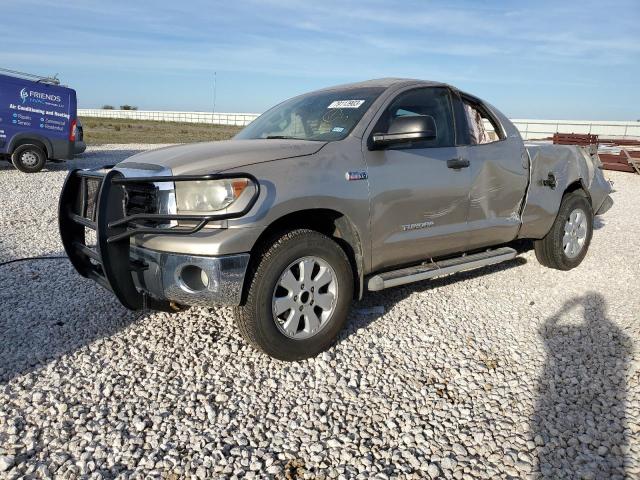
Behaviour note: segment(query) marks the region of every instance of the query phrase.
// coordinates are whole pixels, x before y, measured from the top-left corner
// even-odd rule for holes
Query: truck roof
[[[440,86],[446,86],[447,84],[440,82],[406,78],[400,78],[386,77],[388,78],[373,79],[359,82],[343,84],[330,87],[318,90],[316,91],[325,91],[339,89],[346,89],[372,87],[376,87],[387,88],[398,85],[409,85]]]

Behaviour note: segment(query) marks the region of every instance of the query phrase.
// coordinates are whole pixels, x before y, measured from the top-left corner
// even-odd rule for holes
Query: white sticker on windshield
[[[327,108],[329,109],[350,108],[358,108],[365,103],[365,100],[336,100],[331,103]]]

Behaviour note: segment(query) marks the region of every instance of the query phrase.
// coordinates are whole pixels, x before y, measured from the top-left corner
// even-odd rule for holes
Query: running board
[[[449,274],[495,264],[510,260],[517,256],[517,251],[512,248],[506,247],[496,249],[470,255],[466,255],[442,261],[427,263],[421,265],[383,273],[375,275],[368,280],[368,290],[373,291],[377,291],[396,286],[411,283]]]

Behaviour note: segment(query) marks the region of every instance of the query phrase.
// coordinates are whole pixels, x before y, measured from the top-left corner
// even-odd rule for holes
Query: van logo
[[[47,104],[48,100],[50,102],[62,103],[62,99],[60,95],[58,95],[29,90],[26,88],[22,88],[19,94],[23,104],[27,102],[37,104]]]
[[[345,173],[345,177],[347,181],[367,180],[368,176],[366,171],[350,171]]]

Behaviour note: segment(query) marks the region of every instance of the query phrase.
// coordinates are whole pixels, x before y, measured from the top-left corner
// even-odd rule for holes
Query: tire
[[[323,351],[333,343],[346,321],[353,295],[354,282],[352,269],[347,256],[342,248],[330,238],[313,230],[299,229],[287,232],[268,245],[262,252],[251,276],[244,304],[235,308],[235,320],[240,333],[249,344],[270,356],[283,361],[294,361],[312,357]],[[310,272],[308,276],[304,275],[304,267]]]
[[[16,148],[12,155],[11,159],[14,166],[19,170],[25,173],[35,173],[41,171],[45,164],[47,159],[46,154],[42,148],[36,145],[29,144],[27,145],[22,145]]]
[[[589,201],[583,192],[577,191],[568,194],[563,197],[558,214],[549,232],[543,239],[534,241],[534,248],[537,259],[544,266],[560,270],[569,270],[578,266],[586,255],[593,234],[593,211]],[[580,213],[584,217],[576,217],[576,212]],[[565,226],[569,230],[565,233]],[[578,245],[578,249],[572,248]]]

